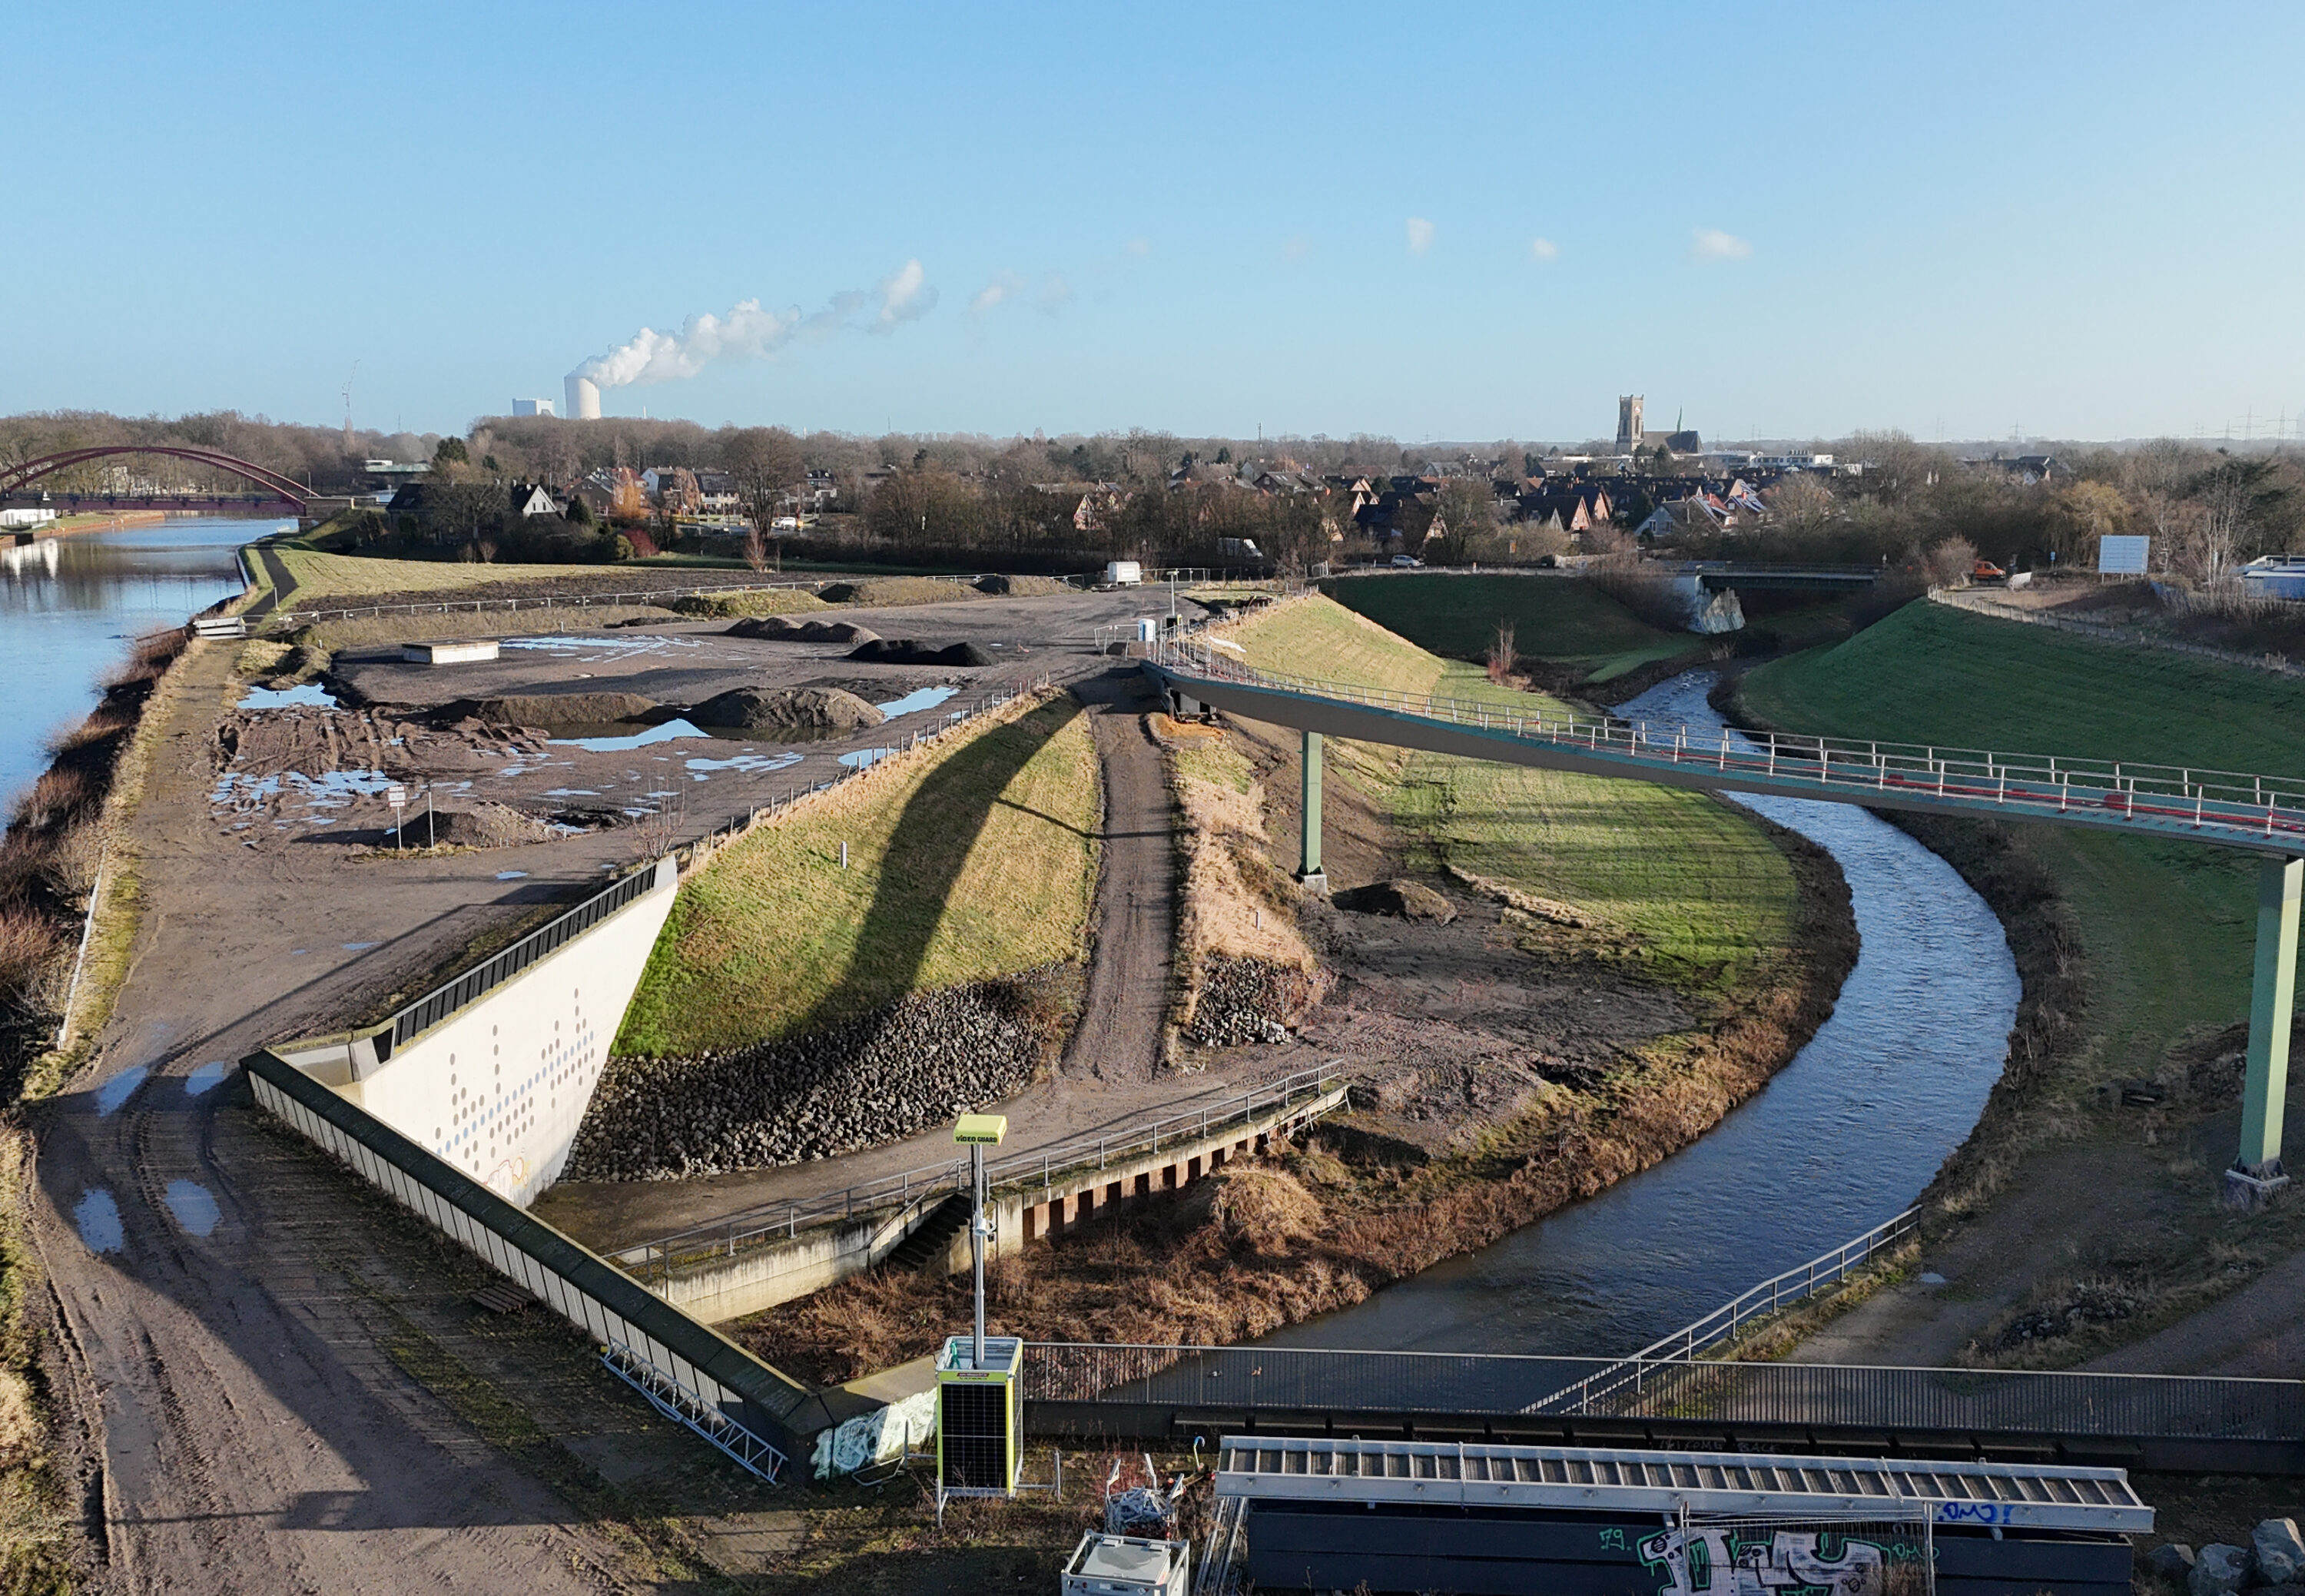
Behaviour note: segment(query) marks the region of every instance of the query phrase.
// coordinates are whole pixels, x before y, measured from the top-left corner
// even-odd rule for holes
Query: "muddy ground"
[[[1805,885],[1806,952],[1781,984],[1732,1014],[1697,1016],[1673,994],[1576,960],[1524,952],[1497,907],[1450,881],[1422,878],[1456,913],[1446,922],[1354,912],[1314,897],[1299,907],[1299,926],[1333,981],[1327,996],[1284,1042],[1181,1051],[1181,1067],[1237,1080],[1327,1063],[1353,1077],[1351,1104],[1289,1147],[1002,1260],[994,1274],[995,1316],[1002,1332],[1052,1340],[1221,1344],[1246,1339],[1361,1300],[1382,1284],[1492,1241],[1684,1146],[1789,1060],[1825,1016],[1857,951],[1845,887],[1827,856],[1784,833]],[[735,1336],[793,1374],[838,1380],[922,1354],[965,1308],[965,1283],[881,1269],[727,1327]],[[1345,782],[1325,794],[1324,863],[1337,891],[1405,875],[1406,841]],[[1269,791],[1288,791],[1287,735],[1238,726]],[[1670,1065],[1646,1062],[1643,1052],[1669,1038]],[[1294,837],[1275,835],[1272,856],[1293,858]]]

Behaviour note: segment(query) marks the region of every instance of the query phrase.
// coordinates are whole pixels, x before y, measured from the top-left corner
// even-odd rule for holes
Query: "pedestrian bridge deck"
[[[1892,809],[1977,815],[2205,842],[2283,857],[2305,853],[2305,779],[2131,762],[1711,729],[1557,713],[1432,695],[1418,696],[1263,670],[1221,656],[1200,639],[1163,644],[1146,665],[1172,693],[1245,718],[1314,733],[1494,761],[1695,789],[1743,792]]]

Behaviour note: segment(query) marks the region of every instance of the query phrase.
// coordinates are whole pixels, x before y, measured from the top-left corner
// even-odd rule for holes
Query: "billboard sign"
[[[2150,537],[2143,535],[2106,535],[2100,538],[2099,555],[2099,572],[2105,575],[2146,575],[2148,571]]]

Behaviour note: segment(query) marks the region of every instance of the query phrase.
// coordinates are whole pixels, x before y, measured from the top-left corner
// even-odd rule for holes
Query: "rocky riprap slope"
[[[573,1180],[655,1180],[712,1174],[837,1156],[901,1139],[1015,1093],[1029,1081],[1057,1045],[1057,1025],[1032,1001],[1027,980],[974,983],[907,998],[872,1015],[741,1051],[675,1059],[615,1058],[595,1093],[562,1178]]]
[[[1299,1020],[1322,994],[1315,978],[1297,969],[1258,959],[1218,953],[1206,959],[1191,1020],[1184,1030],[1185,1040],[1202,1046],[1219,1046],[1254,1042],[1287,1042],[1291,1026]]]

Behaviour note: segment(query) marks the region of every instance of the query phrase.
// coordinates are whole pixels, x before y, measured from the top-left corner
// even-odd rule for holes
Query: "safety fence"
[[[1034,1344],[1025,1346],[1022,1371],[1026,1402],[1216,1411],[1225,1414],[1420,1415],[1520,1419],[1663,1419],[1702,1423],[2030,1436],[2082,1436],[2293,1442],[2305,1438],[2305,1383],[2297,1380],[1657,1360],[1635,1364],[1631,1379],[1583,1401],[1538,1411],[1620,1360],[1240,1346]]]
[[[1155,644],[1150,660],[1180,691],[1190,693],[1195,679],[1362,708],[1550,747],[1564,753],[1612,758],[1635,777],[1649,769],[1682,772],[1685,784],[1701,772],[1731,780],[1722,783],[1863,804],[1938,800],[1969,808],[1990,805],[2020,817],[2085,819],[2105,824],[2144,822],[2210,841],[2247,845],[2305,842],[2305,779],[2133,762],[1994,751],[1548,713],[1539,706],[1397,691],[1263,670],[1228,658],[1194,639]]]
[[[1919,1208],[1907,1210],[1839,1247],[1764,1281],[1688,1325],[1619,1361],[1596,1371],[1538,1404],[1536,1411],[1553,1411],[1584,1406],[1614,1387],[1613,1382],[1637,1380],[1645,1368],[1654,1362],[1689,1360],[1722,1342],[1734,1340],[1744,1325],[1773,1314],[1844,1278],[1914,1232],[1919,1224]]]
[[[1323,1066],[1297,1071],[1219,1100],[1115,1132],[1083,1135],[986,1162],[988,1189],[996,1193],[1039,1185],[1047,1190],[1058,1179],[1091,1167],[1101,1169],[1171,1147],[1204,1140],[1229,1128],[1264,1123],[1287,1115],[1289,1109],[1315,1104],[1341,1082],[1336,1070]],[[884,1209],[899,1210],[970,1189],[971,1164],[964,1157],[921,1166],[812,1197],[758,1207],[721,1220],[659,1237],[617,1253],[617,1261],[643,1278],[660,1277],[679,1265],[713,1256],[731,1256],[747,1247],[792,1237],[809,1225]]]
[[[805,1451],[809,1437],[835,1420],[821,1401],[554,1229],[464,1174],[268,1050],[241,1061],[259,1105],[375,1187],[449,1236],[608,1350],[620,1374],[644,1386],[654,1402],[763,1478],[773,1479],[786,1460]]]

